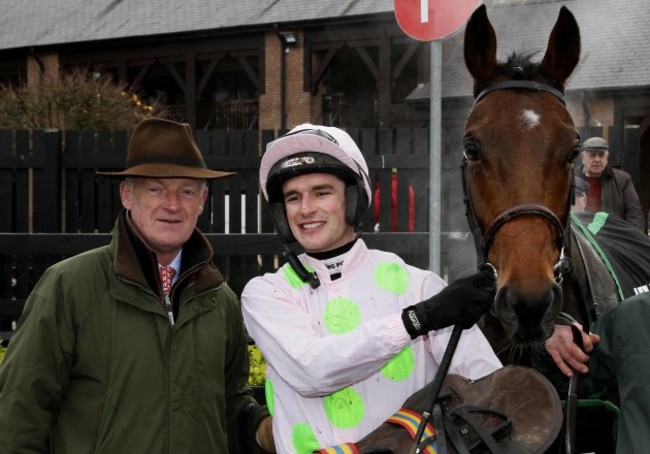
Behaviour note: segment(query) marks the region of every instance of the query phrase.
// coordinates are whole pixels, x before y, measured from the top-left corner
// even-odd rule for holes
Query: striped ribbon
[[[422,416],[416,412],[406,408],[402,408],[389,418],[386,422],[398,425],[404,428],[409,434],[412,439],[414,439],[422,419]],[[421,442],[435,436],[436,433],[434,427],[429,423],[427,423],[423,433]],[[429,454],[438,454],[438,447],[435,442],[427,445],[423,452]]]
[[[321,449],[314,452],[321,454],[360,454],[354,444],[347,443],[341,445],[333,446]]]
[[[414,439],[422,419],[421,415],[409,409],[402,408],[385,421],[388,423],[398,425],[404,428],[408,433],[412,439]],[[320,449],[313,453],[324,454],[359,454],[355,445],[351,443],[338,445]],[[435,430],[432,424],[428,422],[423,433],[421,443],[426,440],[435,436]],[[435,442],[427,445],[422,452],[428,454],[439,454],[439,448]]]

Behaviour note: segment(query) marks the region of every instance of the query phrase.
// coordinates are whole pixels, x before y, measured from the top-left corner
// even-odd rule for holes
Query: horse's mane
[[[491,76],[487,80],[476,84],[474,91],[474,96],[477,96],[484,89],[499,81],[506,80],[523,80],[540,82],[548,85],[564,93],[564,86],[547,73],[542,66],[540,62],[533,62],[532,58],[540,52],[536,51],[527,53],[514,51],[510,54],[505,61],[499,61],[495,70]]]

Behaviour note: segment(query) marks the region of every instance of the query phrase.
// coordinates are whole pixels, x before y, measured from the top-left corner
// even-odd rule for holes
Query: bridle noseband
[[[572,269],[571,260],[564,254],[570,227],[568,214],[564,225],[555,213],[543,205],[530,203],[520,204],[508,209],[497,216],[490,224],[484,234],[479,224],[468,188],[466,171],[468,159],[464,157],[462,168],[462,179],[467,218],[474,238],[476,250],[481,262],[481,266],[488,265],[496,271],[495,267],[489,263],[488,258],[489,249],[499,229],[508,222],[515,218],[522,216],[540,216],[550,223],[555,234],[556,243],[560,256],[554,267],[555,280],[559,285],[562,281],[564,275],[570,273]],[[486,95],[494,91],[504,89],[525,89],[546,92],[553,95],[566,105],[563,92],[541,82],[522,80],[510,80],[497,83],[481,91],[476,97],[474,106]],[[573,201],[573,185],[567,201],[567,213],[569,212]]]

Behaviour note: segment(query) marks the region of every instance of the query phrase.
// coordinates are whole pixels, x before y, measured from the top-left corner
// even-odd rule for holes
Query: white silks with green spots
[[[412,341],[401,321],[401,310],[442,290],[446,283],[435,274],[408,265],[395,254],[368,249],[361,238],[345,256],[340,279],[332,281],[326,266],[321,262],[304,254],[298,257],[308,270],[316,272],[322,284],[316,290],[302,282],[290,266],[285,265],[276,272],[255,278],[246,286],[242,294],[242,308],[247,329],[267,360],[266,399],[272,414],[275,441],[279,453],[311,454],[315,450],[333,445],[357,441],[380,425],[395,412],[408,397],[433,379],[448,342],[452,328],[432,332]],[[477,326],[464,331],[449,372],[476,379],[492,372],[501,365]]]

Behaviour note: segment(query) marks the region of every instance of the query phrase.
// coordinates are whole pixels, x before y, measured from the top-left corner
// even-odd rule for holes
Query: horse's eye
[[[480,149],[478,145],[475,141],[465,141],[464,145],[464,149],[463,153],[465,158],[470,161],[476,161],[481,158],[481,154]]]
[[[569,162],[573,162],[578,156],[580,152],[580,144],[577,144],[571,151],[568,156],[567,158]]]

